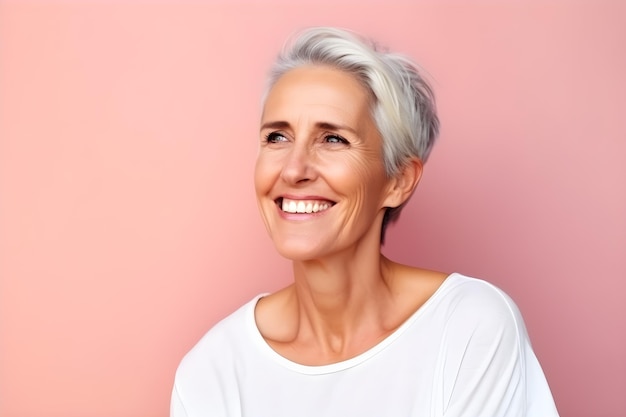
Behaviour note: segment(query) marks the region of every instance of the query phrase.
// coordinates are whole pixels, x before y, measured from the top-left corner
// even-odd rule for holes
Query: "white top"
[[[314,417],[337,416],[378,417],[384,416],[455,417],[501,417],[524,416],[549,417],[558,416],[550,391],[541,368],[533,352],[519,311],[510,298],[496,287],[483,281],[452,273],[431,298],[392,334],[369,350],[349,360],[322,366],[306,366],[291,361],[279,355],[264,340],[255,323],[254,311],[259,295],[211,329],[184,358],[177,370],[171,405],[171,417]]]

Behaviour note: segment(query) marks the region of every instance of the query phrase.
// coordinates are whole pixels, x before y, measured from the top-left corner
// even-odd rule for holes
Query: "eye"
[[[265,141],[268,143],[274,143],[283,142],[287,141],[287,138],[283,135],[277,132],[271,132],[265,136]]]
[[[339,144],[349,144],[349,141],[339,135],[333,134],[334,135],[329,135],[325,136],[324,140],[328,143]]]

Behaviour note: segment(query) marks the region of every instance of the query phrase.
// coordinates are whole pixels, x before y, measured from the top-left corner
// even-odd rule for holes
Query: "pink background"
[[[215,1],[198,1],[0,2],[0,414],[4,417],[166,416],[174,370],[182,356],[212,324],[258,292],[275,290],[290,281],[290,265],[276,255],[258,217],[252,183],[260,98],[265,72],[288,33],[304,26],[324,24],[353,28],[415,58],[431,73],[438,96],[443,132],[414,199],[388,238],[387,255],[406,263],[482,277],[499,285],[518,301],[562,416],[626,416],[626,83],[626,9],[622,2],[486,1],[357,2]]]

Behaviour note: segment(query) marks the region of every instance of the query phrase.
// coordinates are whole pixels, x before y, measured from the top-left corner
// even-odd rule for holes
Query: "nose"
[[[285,156],[281,173],[281,177],[286,183],[294,185],[308,182],[314,180],[317,176],[317,172],[315,165],[314,156],[309,148],[303,144],[294,144],[294,145]]]

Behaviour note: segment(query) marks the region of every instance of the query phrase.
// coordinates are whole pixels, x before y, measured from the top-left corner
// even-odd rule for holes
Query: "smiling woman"
[[[255,184],[260,211],[268,231],[279,253],[293,262],[294,283],[271,295],[260,295],[215,326],[186,356],[178,368],[171,404],[171,416],[382,416],[554,416],[558,415],[543,373],[530,345],[520,313],[509,297],[497,288],[479,279],[399,265],[380,254],[386,225],[395,218],[414,191],[439,128],[431,90],[407,58],[377,50],[370,43],[349,32],[330,28],[316,28],[304,32],[281,54],[272,74],[261,120],[261,144],[255,172]]]

